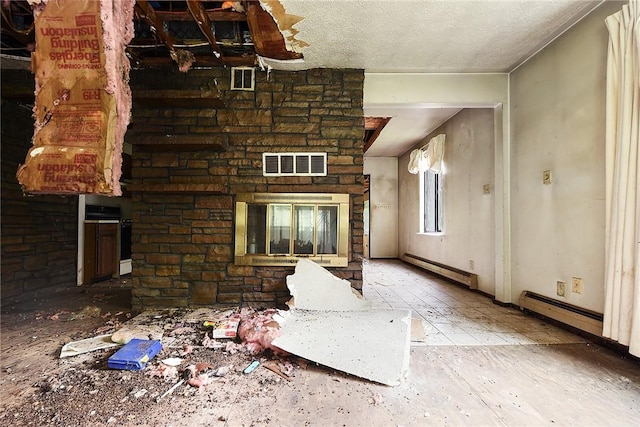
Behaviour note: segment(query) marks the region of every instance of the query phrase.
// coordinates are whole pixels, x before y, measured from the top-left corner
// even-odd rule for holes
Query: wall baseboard
[[[519,304],[521,309],[529,310],[531,311],[599,337],[601,337],[603,327],[602,314],[598,313],[558,300],[528,291],[523,291],[520,296]]]
[[[399,258],[403,261],[414,265],[433,273],[444,277],[467,286],[471,289],[476,290],[478,289],[478,281],[476,273],[472,273],[419,257],[413,254],[405,253]]]

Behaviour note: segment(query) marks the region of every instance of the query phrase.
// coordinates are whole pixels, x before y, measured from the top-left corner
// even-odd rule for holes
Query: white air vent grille
[[[255,69],[251,67],[232,67],[231,72],[231,90],[236,90],[255,91]]]
[[[263,153],[263,176],[327,176],[327,153]]]

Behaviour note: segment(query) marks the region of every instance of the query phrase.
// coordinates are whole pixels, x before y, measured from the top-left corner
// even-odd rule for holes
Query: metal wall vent
[[[255,68],[251,67],[231,67],[231,90],[236,90],[255,91]]]
[[[263,176],[327,176],[327,153],[263,153]]]

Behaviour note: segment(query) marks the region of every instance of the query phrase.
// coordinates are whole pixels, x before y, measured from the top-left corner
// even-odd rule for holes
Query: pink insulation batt
[[[280,327],[273,317],[277,313],[277,309],[270,309],[259,312],[249,308],[243,308],[239,314],[240,322],[238,330],[238,334],[249,353],[253,354],[257,354],[269,349],[276,355],[286,355],[286,352],[272,345],[272,341],[280,335]]]

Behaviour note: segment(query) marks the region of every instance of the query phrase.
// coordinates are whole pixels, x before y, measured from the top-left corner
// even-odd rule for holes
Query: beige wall
[[[529,290],[583,307],[601,312],[603,307],[605,186],[604,147],[606,59],[608,35],[604,22],[605,17],[620,9],[621,3],[607,3],[511,74],[511,134],[512,162],[511,166],[512,234],[512,295],[516,303],[521,290]],[[571,292],[571,277],[583,278],[583,292],[579,294]],[[559,297],[556,292],[558,280],[567,282],[566,297]],[[542,178],[544,170],[551,170],[553,183],[544,186]]]
[[[491,120],[494,130],[492,145],[494,170],[491,183],[492,192],[491,196],[493,213],[493,268],[492,283],[485,282],[487,291],[495,296],[498,301],[511,302],[510,255],[509,164],[510,160],[509,127],[508,75],[504,73],[500,74],[425,74],[407,73],[401,74],[365,73],[364,102],[365,107],[400,106],[407,109],[413,105],[418,106],[469,108],[490,108],[494,112]],[[399,246],[404,240],[412,238],[399,229]],[[401,215],[397,223],[402,224],[405,220]],[[418,219],[408,219],[417,225]],[[469,266],[469,258],[462,262]],[[405,201],[399,199],[401,207]]]
[[[369,225],[370,229],[369,242],[369,258],[398,258],[398,159],[389,157],[364,157],[364,175],[370,175],[370,202]]]
[[[464,109],[415,147],[421,146],[432,137],[441,133],[446,134],[444,165],[444,231],[440,234],[419,234],[419,176],[408,173],[407,168],[410,152],[399,158],[399,232],[400,236],[399,253],[410,253],[424,258],[478,274],[479,289],[490,294],[494,294],[494,186],[494,113],[493,109]],[[490,187],[490,194],[483,194],[483,187],[487,183]]]
[[[499,75],[485,76],[489,80],[469,85],[469,96],[459,92],[460,84],[446,84],[449,78],[459,83],[485,77],[474,75],[409,75],[399,82],[389,83],[386,75],[367,75],[365,79],[365,105],[387,102],[411,104],[419,102],[444,105],[458,105],[469,108],[442,126],[434,135],[444,129],[448,135],[445,186],[445,233],[441,236],[417,235],[417,177],[405,173],[409,153],[399,159],[399,218],[398,222],[399,254],[409,252],[463,269],[475,271],[479,276],[481,290],[495,295],[498,300],[517,303],[521,292],[528,290],[556,298],[557,280],[565,281],[567,290],[565,301],[594,311],[602,311],[604,263],[604,109],[608,34],[603,20],[620,9],[624,2],[607,2],[508,76],[508,97],[501,97],[499,83],[495,88],[489,83],[498,81]],[[465,151],[454,142],[461,136],[455,133],[464,128],[475,134],[480,130],[476,126],[493,126],[492,142],[480,145],[474,136],[472,149],[482,149],[471,160],[463,155]],[[572,276],[583,279],[583,290],[581,294],[571,292]],[[544,170],[552,170],[552,184],[544,185],[541,179]],[[491,183],[491,195],[482,197],[482,184]],[[493,111],[470,108],[494,106]],[[467,187],[455,180],[464,176]],[[481,121],[475,114],[487,115]],[[479,219],[483,226],[472,226]]]

